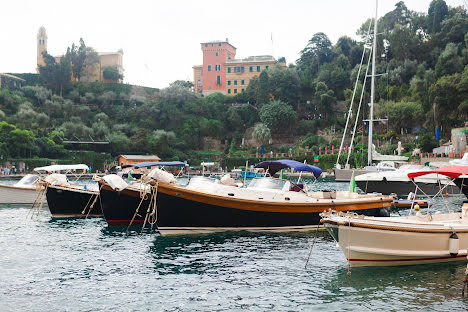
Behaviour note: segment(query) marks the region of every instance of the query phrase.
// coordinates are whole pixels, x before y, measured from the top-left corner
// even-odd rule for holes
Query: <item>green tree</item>
[[[71,72],[70,49],[68,49],[66,54],[60,58],[59,63],[57,63],[54,57],[50,55],[45,51],[43,53],[44,63],[45,61],[45,66],[39,66],[39,70],[41,78],[51,89],[58,93],[62,96],[63,89],[70,83],[71,77]]]
[[[443,53],[439,57],[437,63],[435,67],[435,74],[437,78],[439,78],[446,75],[450,75],[462,71],[463,67],[462,58],[458,54],[458,48],[456,44],[452,43],[448,43]]]
[[[257,107],[260,107],[266,103],[270,100],[270,91],[269,76],[267,72],[268,71],[262,71],[260,75],[259,75],[257,87],[257,94],[256,99]]]
[[[427,21],[429,33],[433,34],[436,33],[440,32],[441,28],[442,21],[447,17],[448,13],[448,7],[445,1],[443,0],[433,0],[431,2],[428,10]]]
[[[123,76],[121,75],[116,67],[105,67],[103,70],[103,78],[106,80],[117,82],[122,79],[123,79]]]
[[[333,90],[330,90],[327,85],[323,82],[319,82],[316,84],[314,100],[313,102],[317,111],[323,119],[327,119],[327,117],[332,117],[333,111],[333,107],[336,102],[336,97],[335,99]]]
[[[296,113],[291,106],[279,100],[274,100],[262,106],[259,112],[260,118],[263,124],[264,124],[275,132],[285,132],[289,129],[295,124],[297,117]]]
[[[295,69],[287,68],[283,68],[279,65],[273,67],[268,73],[268,79],[269,89],[274,99],[282,101],[296,107],[301,95],[300,84],[299,78]]]
[[[300,58],[298,61],[298,66],[303,66],[307,67],[312,66],[316,66],[318,72],[322,63],[329,61],[332,57],[332,46],[331,42],[325,33],[320,32],[313,35],[304,49],[300,52],[301,54]]]
[[[77,81],[80,81],[82,76],[85,65],[85,63],[87,55],[86,46],[83,39],[81,38],[80,37],[79,43],[80,43],[79,47],[77,46],[73,43],[71,48],[70,51],[71,69],[74,77],[75,77]]]
[[[254,129],[252,133],[252,137],[260,143],[263,148],[264,144],[268,142],[271,138],[271,132],[267,125],[263,124],[258,124]]]

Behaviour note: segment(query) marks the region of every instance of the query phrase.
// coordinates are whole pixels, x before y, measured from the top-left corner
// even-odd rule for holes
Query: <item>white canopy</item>
[[[82,170],[88,170],[89,168],[87,165],[83,164],[77,164],[75,165],[53,165],[41,167],[34,168],[34,171],[39,172],[58,172],[63,171]]]

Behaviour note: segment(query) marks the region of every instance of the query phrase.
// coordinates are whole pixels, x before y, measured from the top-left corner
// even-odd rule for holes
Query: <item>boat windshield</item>
[[[188,186],[192,187],[205,184],[213,184],[215,183],[217,179],[208,177],[200,176],[192,176],[189,181],[187,185]]]
[[[38,179],[38,177],[37,175],[27,174],[19,181],[14,185],[17,186],[30,186],[35,184]]]
[[[247,188],[265,189],[276,190],[281,190],[286,186],[284,185],[288,184],[287,189],[289,189],[290,181],[272,178],[255,178],[250,181],[250,182]]]

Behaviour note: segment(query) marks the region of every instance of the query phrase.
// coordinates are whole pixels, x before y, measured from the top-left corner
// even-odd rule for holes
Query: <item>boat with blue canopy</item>
[[[268,171],[271,176],[283,169],[288,168],[292,168],[297,171],[302,172],[309,172],[313,173],[314,177],[318,178],[323,172],[321,168],[303,163],[293,160],[284,159],[282,160],[270,160],[261,162],[254,167],[257,168],[263,168]]]
[[[343,211],[355,211],[364,214],[378,216],[387,216],[393,200],[380,194],[360,194],[348,191],[310,192],[304,187],[289,180],[270,177],[253,178],[245,187],[238,187],[233,179],[227,176],[219,180],[202,177],[192,177],[187,186],[183,187],[177,184],[174,178],[162,180],[157,178],[160,169],[156,168],[146,176],[138,186],[119,181],[100,180],[101,187],[100,192],[103,212],[109,226],[135,226],[156,225],[161,234],[199,233],[221,231],[274,231],[274,232],[315,230],[319,223],[320,213],[331,208]],[[284,160],[280,161],[259,163],[256,167],[265,166],[271,172],[289,167],[298,170],[312,172],[316,178],[323,172],[320,168],[293,161]],[[118,189],[112,185],[121,185]]]

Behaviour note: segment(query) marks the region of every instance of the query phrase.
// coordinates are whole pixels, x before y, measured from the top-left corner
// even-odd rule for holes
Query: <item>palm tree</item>
[[[271,130],[264,124],[258,124],[254,129],[252,133],[252,137],[261,143],[262,156],[263,156],[264,150],[264,145],[270,138],[271,140]]]

